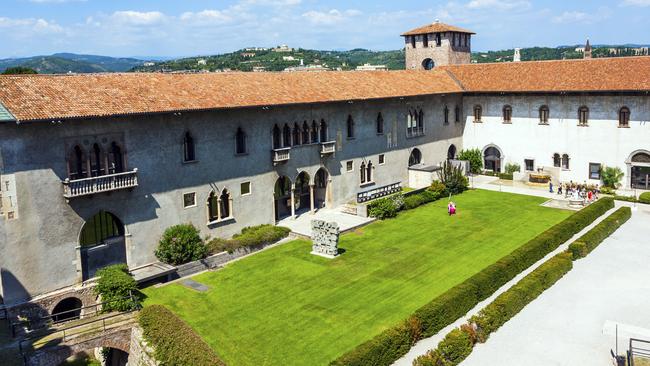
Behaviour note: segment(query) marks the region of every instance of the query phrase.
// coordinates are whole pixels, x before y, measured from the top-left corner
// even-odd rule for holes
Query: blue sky
[[[588,36],[595,44],[650,43],[650,0],[571,1],[545,0],[463,0],[437,1],[385,0],[339,1],[289,0],[240,0],[226,1],[204,0],[0,0],[0,58],[67,52],[99,54],[115,56],[184,56],[223,53],[250,46],[275,46],[279,44],[316,49],[348,49],[360,47],[378,50],[397,49],[403,46],[399,33],[432,22],[436,19],[478,32],[473,44],[474,50],[492,50],[517,47],[548,46],[583,43]]]

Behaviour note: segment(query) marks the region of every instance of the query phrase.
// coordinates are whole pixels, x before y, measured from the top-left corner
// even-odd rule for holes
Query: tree
[[[468,189],[468,179],[463,174],[462,168],[460,166],[456,166],[446,161],[443,165],[442,169],[438,171],[439,180],[446,188],[445,194],[459,194]]]
[[[483,161],[481,152],[478,148],[474,148],[476,149],[462,150],[458,155],[458,160],[464,160],[470,162],[470,170],[472,174],[479,174],[483,168]]]
[[[2,72],[2,75],[7,75],[28,74],[38,74],[36,70],[26,67],[19,66],[15,67],[11,67],[6,69]]]
[[[605,187],[616,189],[620,187],[620,183],[622,179],[624,174],[620,168],[616,167],[604,167],[601,173],[601,178]]]
[[[174,265],[178,265],[205,258],[207,255],[208,250],[200,236],[199,230],[190,224],[183,224],[174,226],[165,230],[159,244],[158,248],[155,252],[156,257],[163,262]]]

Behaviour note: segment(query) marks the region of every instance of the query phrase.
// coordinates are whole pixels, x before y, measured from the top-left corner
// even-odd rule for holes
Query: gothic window
[[[70,157],[69,163],[70,169],[70,179],[72,180],[81,179],[86,177],[86,164],[85,157],[83,151],[79,145],[75,145],[71,152]]]
[[[455,107],[455,123],[459,123],[460,121],[460,108],[457,104]]]
[[[367,166],[366,167],[366,181],[369,182],[373,182],[373,166],[372,162],[368,162]]]
[[[629,127],[630,115],[630,111],[628,107],[622,107],[619,111],[619,127]]]
[[[360,166],[360,183],[362,184],[366,183],[366,166],[365,162],[362,162]]]
[[[583,106],[579,108],[579,125],[586,126],[588,123],[589,115],[589,111],[588,107],[584,106]]]
[[[188,162],[195,161],[195,143],[193,138],[190,132],[188,131],[187,131],[184,136],[184,162]]]
[[[281,134],[280,129],[276,123],[273,128],[272,134],[273,146],[274,149],[279,149],[281,146]]]
[[[480,105],[476,105],[475,107],[474,105],[474,122],[481,122],[482,120],[482,108]]]
[[[556,153],[553,156],[553,163],[554,167],[561,167],[561,158],[560,154]]]
[[[320,125],[320,138],[321,142],[327,142],[328,140],[328,136],[327,125],[325,121],[323,120],[321,120]]]
[[[236,153],[239,154],[244,154],[247,152],[246,143],[246,135],[244,131],[243,131],[240,126],[237,130],[236,135]]]
[[[291,128],[287,125],[289,124],[285,124],[283,130],[283,135],[282,133],[283,139],[283,147],[290,147],[291,145]]]
[[[91,170],[91,176],[94,177],[104,175],[103,166],[103,159],[101,150],[98,144],[95,143],[92,148],[90,156]]]
[[[354,121],[351,115],[349,115],[347,121],[347,137],[348,139],[352,139],[355,137],[354,122]]]
[[[448,124],[449,122],[449,109],[447,105],[445,105],[444,110],[444,124]]]
[[[544,105],[540,107],[539,112],[539,120],[540,124],[548,124],[549,118],[549,112],[550,114],[549,107],[546,105]]]
[[[219,196],[220,218],[222,220],[231,217],[232,213],[230,210],[230,204],[231,198],[230,194],[227,189],[224,188],[220,197]]]
[[[293,133],[293,145],[296,146],[301,144],[301,132],[300,127],[297,122],[294,124]]]
[[[380,112],[377,117],[376,124],[376,133],[379,135],[383,134],[384,128],[384,120],[381,112]]]
[[[570,165],[569,164],[569,155],[567,154],[563,154],[562,157],[562,168],[568,170]]]
[[[319,131],[317,122],[314,120],[312,121],[311,136],[311,143],[318,143]]]
[[[219,213],[218,215],[219,210],[218,208],[219,204],[219,200],[217,194],[213,191],[211,191],[209,195],[207,204],[208,208],[208,221],[211,222],[218,221],[219,219]]]
[[[120,173],[124,171],[123,160],[123,155],[120,147],[114,140],[111,144],[110,149],[108,156],[108,164],[110,174]]]
[[[503,108],[502,113],[503,111],[503,122],[506,123],[511,123],[512,119],[512,107],[508,105],[505,105]]]

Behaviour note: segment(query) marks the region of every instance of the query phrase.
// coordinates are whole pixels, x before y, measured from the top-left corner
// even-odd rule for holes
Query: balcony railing
[[[413,127],[407,129],[407,138],[412,138],[421,136],[425,135],[425,132],[423,127]]]
[[[287,148],[273,149],[272,152],[272,156],[273,164],[276,165],[282,162],[288,161],[290,158],[290,154],[291,148],[289,147],[285,147]]]
[[[327,142],[321,142],[320,145],[320,152],[321,156],[329,155],[335,153],[336,147],[336,141],[329,141]]]
[[[67,199],[95,194],[105,192],[115,191],[125,189],[136,187],[138,185],[137,176],[137,168],[132,171],[74,180],[67,179],[61,183],[63,183],[64,191],[64,197]]]

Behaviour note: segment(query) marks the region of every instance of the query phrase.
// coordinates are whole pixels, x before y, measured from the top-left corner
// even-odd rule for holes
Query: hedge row
[[[429,351],[426,355],[418,357],[414,362],[413,366],[452,366],[457,365],[465,359],[472,351],[474,344],[485,342],[491,333],[495,331],[551,286],[572,269],[572,257],[568,252],[562,252],[541,265],[508,290],[500,295],[491,303],[470,319],[469,323],[453,330],[441,341],[436,349]]]
[[[585,257],[589,253],[614,232],[631,217],[631,207],[622,207],[609,216],[584,235],[569,246],[569,252],[571,252],[574,260]]]
[[[154,348],[154,356],[161,365],[170,365],[214,366],[225,365],[208,345],[182,320],[162,305],[153,305],[144,308],[139,315],[139,323],[143,330],[144,339]]]
[[[513,180],[513,173],[504,173],[485,171],[487,172],[481,173],[484,175],[498,177],[499,179],[506,180]]]
[[[615,200],[630,202],[635,202],[647,204],[650,204],[650,192],[645,192],[640,195],[638,199],[634,196],[630,196],[616,195],[614,197]]]
[[[639,197],[639,202],[642,203],[646,204],[650,204],[650,192],[643,192]]]
[[[419,309],[405,322],[384,332],[331,362],[331,365],[366,366],[390,365],[402,356],[419,340],[431,336],[464,315],[481,301],[485,299],[523,270],[534,264],[591,223],[614,206],[614,201],[610,198],[603,198],[575,213],[531,240],[511,253],[460,284],[452,288]],[[412,324],[417,324],[420,329],[412,329]]]
[[[208,242],[207,246],[210,253],[214,254],[226,251],[230,253],[239,248],[245,247],[249,247],[274,243],[288,236],[291,230],[285,227],[270,225],[267,224],[244,228],[240,234],[234,235],[232,239],[215,238]]]
[[[399,211],[413,209],[422,205],[428,203],[438,200],[442,195],[442,193],[432,191],[428,189],[418,193],[407,195],[400,193],[391,196],[378,199],[375,200],[368,205],[368,212],[369,216],[381,219],[385,219],[395,217]]]

